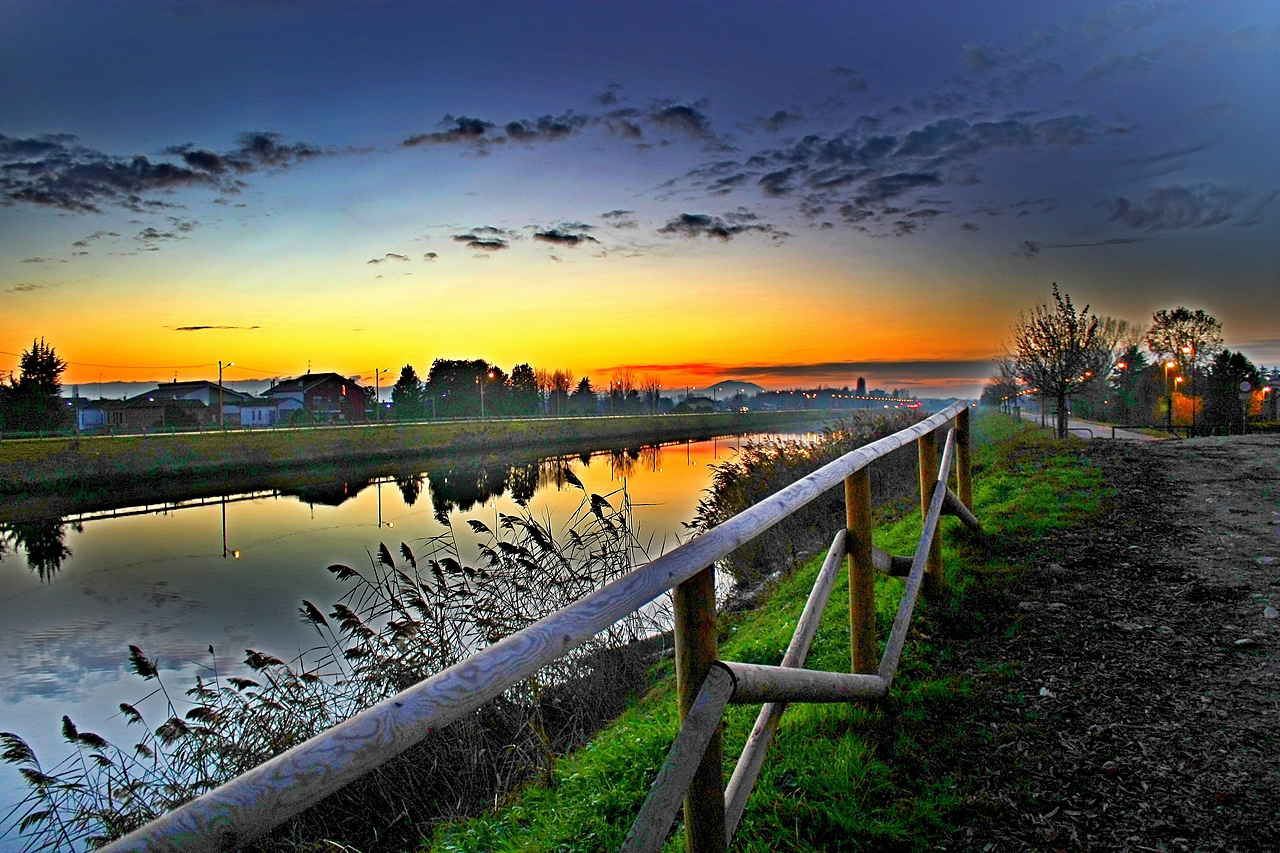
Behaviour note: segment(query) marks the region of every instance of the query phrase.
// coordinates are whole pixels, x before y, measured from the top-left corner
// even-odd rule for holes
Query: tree
[[[1013,346],[1017,375],[1026,385],[1038,390],[1042,397],[1055,399],[1057,403],[1057,437],[1066,438],[1068,430],[1067,398],[1091,374],[1098,373],[1101,369],[1099,350],[1099,318],[1091,314],[1088,305],[1077,312],[1069,296],[1061,294],[1055,282],[1052,287],[1053,305],[1042,304],[1020,314],[1013,330],[1014,336]]]
[[[640,381],[640,388],[644,402],[649,414],[658,414],[659,410],[661,387],[659,377],[655,374],[650,373],[644,375]]]
[[[402,369],[399,377],[392,390],[393,415],[398,419],[415,419],[423,416],[425,397],[422,383],[412,365],[406,364]]]
[[[1246,401],[1240,400],[1241,383],[1248,382],[1251,392],[1261,387],[1261,379],[1257,368],[1241,353],[1224,349],[1219,351],[1210,364],[1205,382],[1204,395],[1203,426],[1211,433],[1244,431],[1246,419]]]
[[[570,407],[576,414],[591,415],[595,414],[596,402],[596,395],[590,381],[589,377],[583,376],[570,398]]]
[[[438,415],[444,417],[475,417],[481,414],[480,381],[486,382],[486,395],[488,391],[490,365],[484,359],[468,360],[437,359],[433,363],[427,379],[428,404],[434,403]],[[489,401],[486,396],[486,408]]]
[[[1012,357],[1005,356],[997,360],[997,372],[989,379],[980,397],[980,402],[1009,413],[1016,404],[1016,399],[1021,389],[1017,374],[1015,362]],[[866,396],[865,390],[859,396]]]
[[[1194,374],[1195,369],[1212,361],[1222,347],[1222,323],[1202,310],[1192,311],[1182,306],[1171,310],[1160,310],[1153,315],[1153,322],[1143,339],[1149,351],[1161,361],[1173,360],[1180,375]]]
[[[11,376],[8,384],[0,395],[0,427],[26,431],[35,431],[58,428],[67,415],[60,399],[61,375],[66,370],[66,362],[58,356],[53,347],[41,340],[34,340],[31,349],[24,351],[19,359],[20,375],[16,381]]]
[[[537,415],[540,409],[540,399],[536,373],[527,362],[514,367],[510,376],[511,396],[511,404],[513,413],[519,415]]]

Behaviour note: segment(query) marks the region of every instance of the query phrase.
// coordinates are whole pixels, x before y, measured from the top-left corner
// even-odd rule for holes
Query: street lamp
[[[380,374],[385,372],[389,373],[391,369],[381,369],[375,368],[375,413],[376,419],[380,424],[381,418],[380,383]]]
[[[1195,348],[1191,345],[1184,345],[1181,349],[1182,353],[1187,356],[1191,372],[1192,381],[1191,402],[1191,414],[1192,418],[1191,422],[1190,435],[1194,436],[1196,431],[1196,418],[1197,398],[1196,387],[1197,371],[1195,357]]]
[[[219,386],[219,429],[225,431],[224,418],[223,387],[223,368],[233,366],[236,364],[232,361],[225,364],[219,359],[219,378],[218,382]]]
[[[1164,366],[1166,388],[1168,397],[1167,414],[1167,422],[1168,430],[1172,433],[1173,389],[1169,381],[1169,370],[1176,366],[1176,362],[1172,360],[1168,360]]]
[[[481,419],[485,419],[485,407],[484,396],[486,381],[482,381],[482,377],[477,377],[476,381],[480,388],[481,408]],[[489,370],[487,374],[487,379],[491,380],[495,378],[495,373],[493,370]]]

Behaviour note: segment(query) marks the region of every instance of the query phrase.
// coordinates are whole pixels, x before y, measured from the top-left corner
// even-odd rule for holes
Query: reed
[[[481,546],[475,565],[463,565],[454,531],[393,550],[381,542],[363,569],[337,564],[327,569],[350,588],[328,611],[303,600],[299,617],[317,631],[317,646],[290,660],[248,649],[242,666],[227,674],[213,647],[193,683],[175,695],[155,662],[136,645],[129,648],[132,671],[155,688],[141,701],[119,707],[135,737],[118,745],[63,718],[63,734],[71,753],[46,770],[23,738],[0,732],[0,759],[17,766],[29,789],[2,821],[28,850],[78,851],[98,847],[584,595],[648,560],[625,492],[589,495],[571,471],[566,482],[584,492],[579,507],[560,527],[525,510],[497,517],[496,530],[476,520],[469,523]],[[414,845],[438,821],[479,813],[528,778],[550,779],[553,757],[577,746],[625,707],[626,698],[644,684],[648,667],[658,656],[670,614],[661,603],[627,618],[485,707],[296,818],[256,845],[260,849],[293,849],[332,840],[364,850]]]

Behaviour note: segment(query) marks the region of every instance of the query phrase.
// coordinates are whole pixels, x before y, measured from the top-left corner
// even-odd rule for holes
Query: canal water
[[[479,544],[467,521],[477,520],[496,530],[498,513],[518,514],[521,505],[559,531],[587,494],[601,494],[617,507],[625,493],[633,505],[633,518],[650,559],[678,544],[717,463],[729,460],[747,436],[517,460],[488,459],[482,464],[437,464],[423,471],[401,462],[395,471],[341,472],[339,476],[309,475],[294,482],[276,480],[210,494],[209,489],[169,490],[150,503],[136,496],[124,506],[104,505],[100,498],[59,517],[0,521],[0,731],[14,732],[32,744],[46,769],[67,753],[59,733],[64,713],[80,727],[126,743],[119,702],[136,703],[155,688],[128,669],[128,645],[137,645],[158,664],[169,691],[188,687],[213,645],[221,669],[241,662],[248,647],[287,660],[316,645],[315,631],[298,618],[304,598],[327,610],[349,589],[325,569],[335,563],[367,568],[382,542],[396,555],[402,541],[417,552],[451,526],[464,564],[473,564]],[[25,791],[14,768],[0,764],[0,818]],[[15,848],[15,838],[0,840],[0,851]],[[162,706],[149,715],[163,721]]]

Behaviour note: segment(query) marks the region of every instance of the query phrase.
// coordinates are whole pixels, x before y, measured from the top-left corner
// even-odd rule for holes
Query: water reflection
[[[72,556],[72,551],[66,544],[66,526],[60,518],[0,524],[0,559],[7,547],[21,548],[24,553],[28,567],[37,574],[42,582],[51,582],[66,560]],[[83,529],[76,523],[73,527],[78,533]]]

